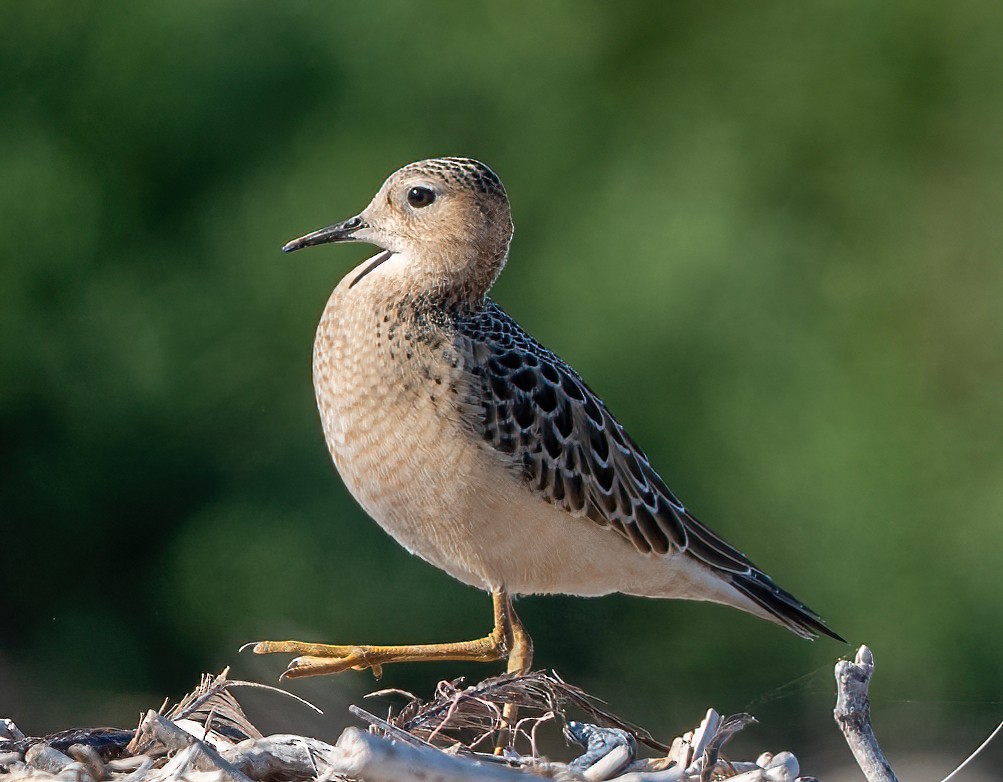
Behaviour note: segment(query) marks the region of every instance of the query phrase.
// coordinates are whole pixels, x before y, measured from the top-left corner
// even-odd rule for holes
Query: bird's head
[[[504,265],[513,231],[509,201],[500,179],[488,166],[474,159],[447,157],[414,162],[398,170],[387,179],[366,208],[356,216],[293,240],[282,248],[287,252],[314,245],[335,242],[365,242],[404,257],[411,273],[472,289],[478,296],[488,290]]]

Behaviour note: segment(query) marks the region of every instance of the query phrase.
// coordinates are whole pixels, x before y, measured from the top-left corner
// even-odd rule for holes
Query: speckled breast
[[[379,285],[348,287],[344,282],[334,291],[318,327],[313,360],[315,391],[328,447],[345,485],[367,513],[406,548],[468,583],[482,583],[482,576],[471,572],[476,545],[468,525],[455,521],[466,517],[474,486],[472,471],[483,453],[476,438],[465,431],[458,410],[463,381],[447,323],[407,297],[390,298],[379,293]]]

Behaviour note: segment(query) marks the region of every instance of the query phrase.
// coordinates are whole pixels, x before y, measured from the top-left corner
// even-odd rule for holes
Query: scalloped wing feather
[[[497,452],[507,455],[529,490],[573,516],[586,517],[627,537],[641,554],[684,553],[699,560],[792,631],[806,638],[821,632],[839,639],[813,612],[775,584],[747,558],[692,516],[654,470],[646,456],[597,396],[568,364],[538,343],[493,302],[487,301],[484,307],[456,320],[460,353],[471,362],[463,368],[471,378],[470,423],[478,435]]]

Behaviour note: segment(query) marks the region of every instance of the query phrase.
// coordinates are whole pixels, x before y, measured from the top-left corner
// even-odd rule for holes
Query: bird
[[[379,250],[343,277],[330,296],[317,328],[313,352],[313,383],[327,447],[345,486],[364,510],[403,547],[462,582],[492,594],[493,628],[486,636],[467,641],[400,646],[263,641],[252,644],[255,654],[295,654],[282,676],[291,678],[370,668],[379,677],[385,664],[426,660],[507,661],[508,673],[525,673],[532,665],[533,641],[514,610],[513,597],[538,594],[597,596],[612,593],[716,602],[771,620],[805,639],[824,635],[843,640],[816,614],[695,517],[659,476],[648,457],[602,400],[570,365],[531,336],[488,295],[507,262],[514,228],[509,198],[500,178],[485,163],[461,156],[411,162],[390,175],[361,213],[286,243],[285,253],[327,243],[362,242]]]

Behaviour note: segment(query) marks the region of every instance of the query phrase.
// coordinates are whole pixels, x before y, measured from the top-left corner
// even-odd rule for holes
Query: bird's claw
[[[241,647],[241,651],[250,648],[253,653],[258,654],[291,653],[300,655],[290,661],[285,671],[281,674],[280,679],[290,679],[303,677],[338,673],[348,670],[361,670],[371,669],[377,680],[382,676],[383,661],[379,659],[379,654],[361,646],[335,646],[294,641],[262,641],[248,643]]]

